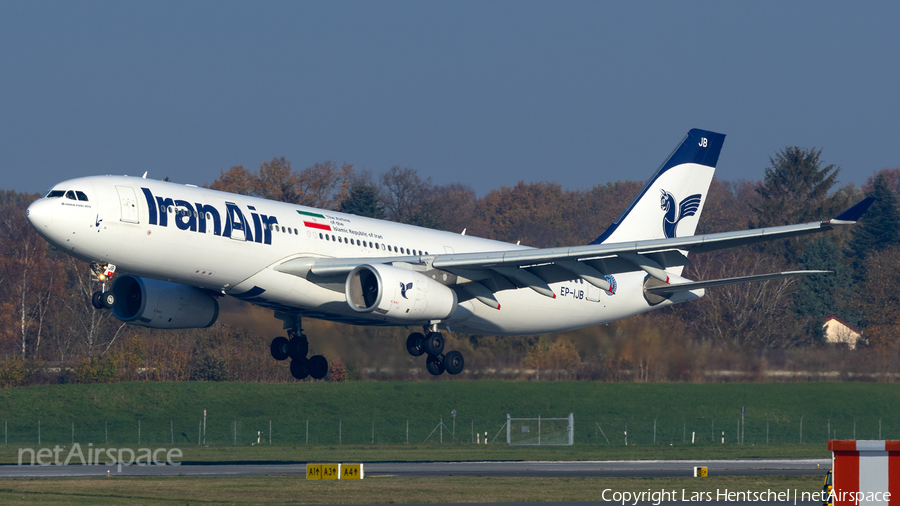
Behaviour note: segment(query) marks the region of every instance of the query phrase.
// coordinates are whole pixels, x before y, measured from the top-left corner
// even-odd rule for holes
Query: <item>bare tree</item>
[[[767,347],[790,347],[795,345],[798,337],[802,332],[798,329],[793,302],[793,294],[796,288],[795,279],[788,278],[763,282],[732,285],[710,289],[702,300],[680,307],[678,313],[695,331],[700,338],[736,346]],[[693,266],[690,276],[699,279],[710,279],[739,276],[779,270],[782,266],[778,265],[771,256],[734,250],[729,250],[704,259]]]
[[[409,167],[405,168],[395,165],[381,175],[382,193],[382,199],[388,219],[403,223],[413,223],[423,204],[429,196],[432,189],[431,178],[422,179],[415,170]]]

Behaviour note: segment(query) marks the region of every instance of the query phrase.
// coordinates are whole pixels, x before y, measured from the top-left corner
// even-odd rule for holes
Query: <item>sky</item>
[[[900,96],[900,44],[896,37],[900,2],[776,1],[745,2],[353,1],[304,2],[162,1],[0,1],[0,188],[36,193],[72,176],[124,174],[206,185],[235,164],[256,170],[261,162],[284,156],[297,170],[326,160],[380,173],[395,165],[410,167],[437,184],[465,183],[480,194],[521,181],[550,181],[574,190],[620,180],[646,180],[692,127],[727,134],[716,175],[723,180],[762,180],[770,157],[788,145],[822,149],[821,160],[842,167],[839,182],[861,184],[878,169],[900,167]]]

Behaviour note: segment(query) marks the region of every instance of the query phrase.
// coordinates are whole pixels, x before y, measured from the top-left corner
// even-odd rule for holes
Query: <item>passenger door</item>
[[[120,202],[121,216],[120,221],[128,223],[139,223],[139,211],[135,194],[134,189],[130,187],[116,186]]]

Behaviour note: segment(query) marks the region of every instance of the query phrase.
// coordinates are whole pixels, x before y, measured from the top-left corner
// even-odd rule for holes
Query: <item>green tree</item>
[[[894,245],[900,244],[900,208],[897,196],[891,189],[888,178],[882,173],[877,176],[873,182],[872,190],[866,194],[876,199],[867,212],[860,218],[859,222],[851,231],[852,236],[846,253],[853,259],[856,266],[860,266],[862,262],[868,255]]]
[[[896,168],[892,169],[882,169],[868,178],[862,186],[862,190],[865,192],[871,192],[874,187],[874,181],[879,176],[884,176],[889,187],[894,193],[896,195],[900,196],[900,168]]]
[[[821,150],[796,147],[785,148],[770,158],[770,167],[766,168],[764,180],[758,184],[756,191],[761,199],[758,205],[752,207],[750,226],[756,228],[801,223],[824,219],[831,216],[836,210],[836,202],[829,198],[829,192],[836,183],[840,168],[832,164],[824,167],[820,158]],[[757,249],[779,256],[791,264],[805,244],[809,242],[809,238],[795,239],[762,244]]]
[[[376,184],[366,176],[354,178],[351,183],[346,197],[339,203],[339,209],[341,212],[379,219],[384,219],[384,212],[383,205],[379,198],[379,190]]]
[[[799,261],[801,268],[808,270],[827,270],[833,272],[829,274],[819,274],[801,278],[798,282],[798,288],[794,295],[798,315],[805,318],[807,334],[816,341],[821,341],[824,337],[822,326],[826,315],[835,315],[858,326],[859,313],[853,308],[852,275],[850,270],[843,262],[843,256],[839,247],[828,237],[821,237],[807,245]]]
[[[753,208],[753,225],[757,227],[784,225],[817,220],[827,217],[833,210],[829,204],[828,193],[836,183],[840,168],[832,164],[822,167],[823,163],[820,159],[821,150],[809,149],[797,147],[787,147],[770,158],[770,167],[765,169],[765,179],[757,186],[756,191],[762,199],[759,205]]]

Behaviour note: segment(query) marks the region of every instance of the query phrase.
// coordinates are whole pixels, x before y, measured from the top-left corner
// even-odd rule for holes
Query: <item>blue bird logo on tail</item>
[[[681,219],[691,216],[694,216],[699,208],[701,200],[701,194],[694,194],[687,197],[681,201],[676,208],[676,199],[671,193],[661,188],[661,194],[660,207],[665,212],[663,220],[663,228],[666,239],[676,237],[676,228]]]
[[[407,294],[406,296],[407,290],[411,290],[413,286],[412,282],[405,284],[401,281],[400,284],[401,294],[403,298],[407,299]]]

